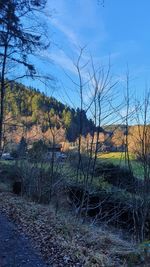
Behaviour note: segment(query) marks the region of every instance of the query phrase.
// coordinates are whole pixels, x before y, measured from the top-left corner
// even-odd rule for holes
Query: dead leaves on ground
[[[90,267],[102,267],[123,266],[119,258],[116,257],[115,252],[116,249],[121,249],[128,252],[130,248],[128,243],[123,241],[109,233],[104,232],[99,229],[91,227],[87,225],[81,224],[71,215],[60,212],[57,215],[52,205],[48,205],[46,206],[33,203],[26,200],[20,197],[16,197],[10,193],[0,193],[0,209],[4,212],[16,222],[20,230],[27,234],[30,238],[35,248],[40,251],[46,261],[53,267],[79,267],[83,266]]]

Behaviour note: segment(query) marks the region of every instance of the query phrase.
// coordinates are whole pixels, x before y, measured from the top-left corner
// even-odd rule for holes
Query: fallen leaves
[[[89,267],[95,266],[99,267],[104,266],[108,267],[117,266],[122,266],[122,261],[116,257],[115,252],[116,248],[127,252],[131,249],[129,243],[117,238],[109,233],[103,231],[97,227],[93,228],[88,225],[79,223],[73,215],[69,214],[69,215],[61,212],[56,214],[53,206],[51,205],[47,206],[36,204],[20,197],[17,197],[10,193],[0,193],[0,209],[7,214],[7,216],[14,220],[17,224],[19,229],[30,237],[34,246],[43,256],[47,263],[54,267],[80,267],[84,266]]]

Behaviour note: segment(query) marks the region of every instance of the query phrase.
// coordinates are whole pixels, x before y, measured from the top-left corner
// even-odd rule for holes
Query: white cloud
[[[62,24],[62,23],[55,19],[54,19],[51,21],[54,26],[62,32],[63,32],[64,35],[68,38],[69,42],[73,44],[74,45],[79,46],[79,42],[80,43],[78,38],[76,34],[68,27],[67,26]]]
[[[56,14],[49,17],[49,21],[53,27],[63,33],[69,42],[68,45],[73,45],[77,47],[86,45],[87,44],[95,50],[95,47],[98,46],[99,47],[101,43],[107,38],[107,34],[104,23],[101,13],[101,10],[98,10],[98,6],[90,0],[78,0],[74,1],[58,0],[60,1],[53,0],[49,1],[49,7],[56,9]],[[71,50],[75,50],[75,49],[70,46]]]

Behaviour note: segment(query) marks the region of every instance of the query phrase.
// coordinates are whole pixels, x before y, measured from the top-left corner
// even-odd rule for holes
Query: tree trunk
[[[4,53],[2,65],[1,80],[1,89],[0,87],[1,92],[0,107],[0,157],[2,153],[2,149],[3,133],[3,129],[4,113],[4,105],[5,89],[5,70],[6,66],[7,52],[7,44],[4,49]]]

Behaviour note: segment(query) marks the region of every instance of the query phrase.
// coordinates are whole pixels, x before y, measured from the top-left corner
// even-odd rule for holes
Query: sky
[[[48,0],[46,8],[46,22],[51,44],[47,51],[41,51],[39,55],[41,62],[35,61],[41,71],[53,76],[55,81],[52,87],[48,88],[45,86],[37,83],[36,86],[54,96],[61,101],[70,105],[79,106],[79,99],[75,87],[74,81],[78,81],[77,73],[73,63],[76,62],[79,54],[80,48],[86,46],[83,55],[83,63],[86,63],[91,55],[96,66],[100,65],[107,66],[110,58],[112,76],[119,81],[119,90],[123,93],[126,74],[128,68],[130,79],[130,86],[135,95],[140,96],[144,93],[145,88],[149,86],[150,68],[150,18],[149,14],[150,8],[150,0],[104,0],[104,4],[97,0]],[[87,77],[84,72],[83,77]]]

